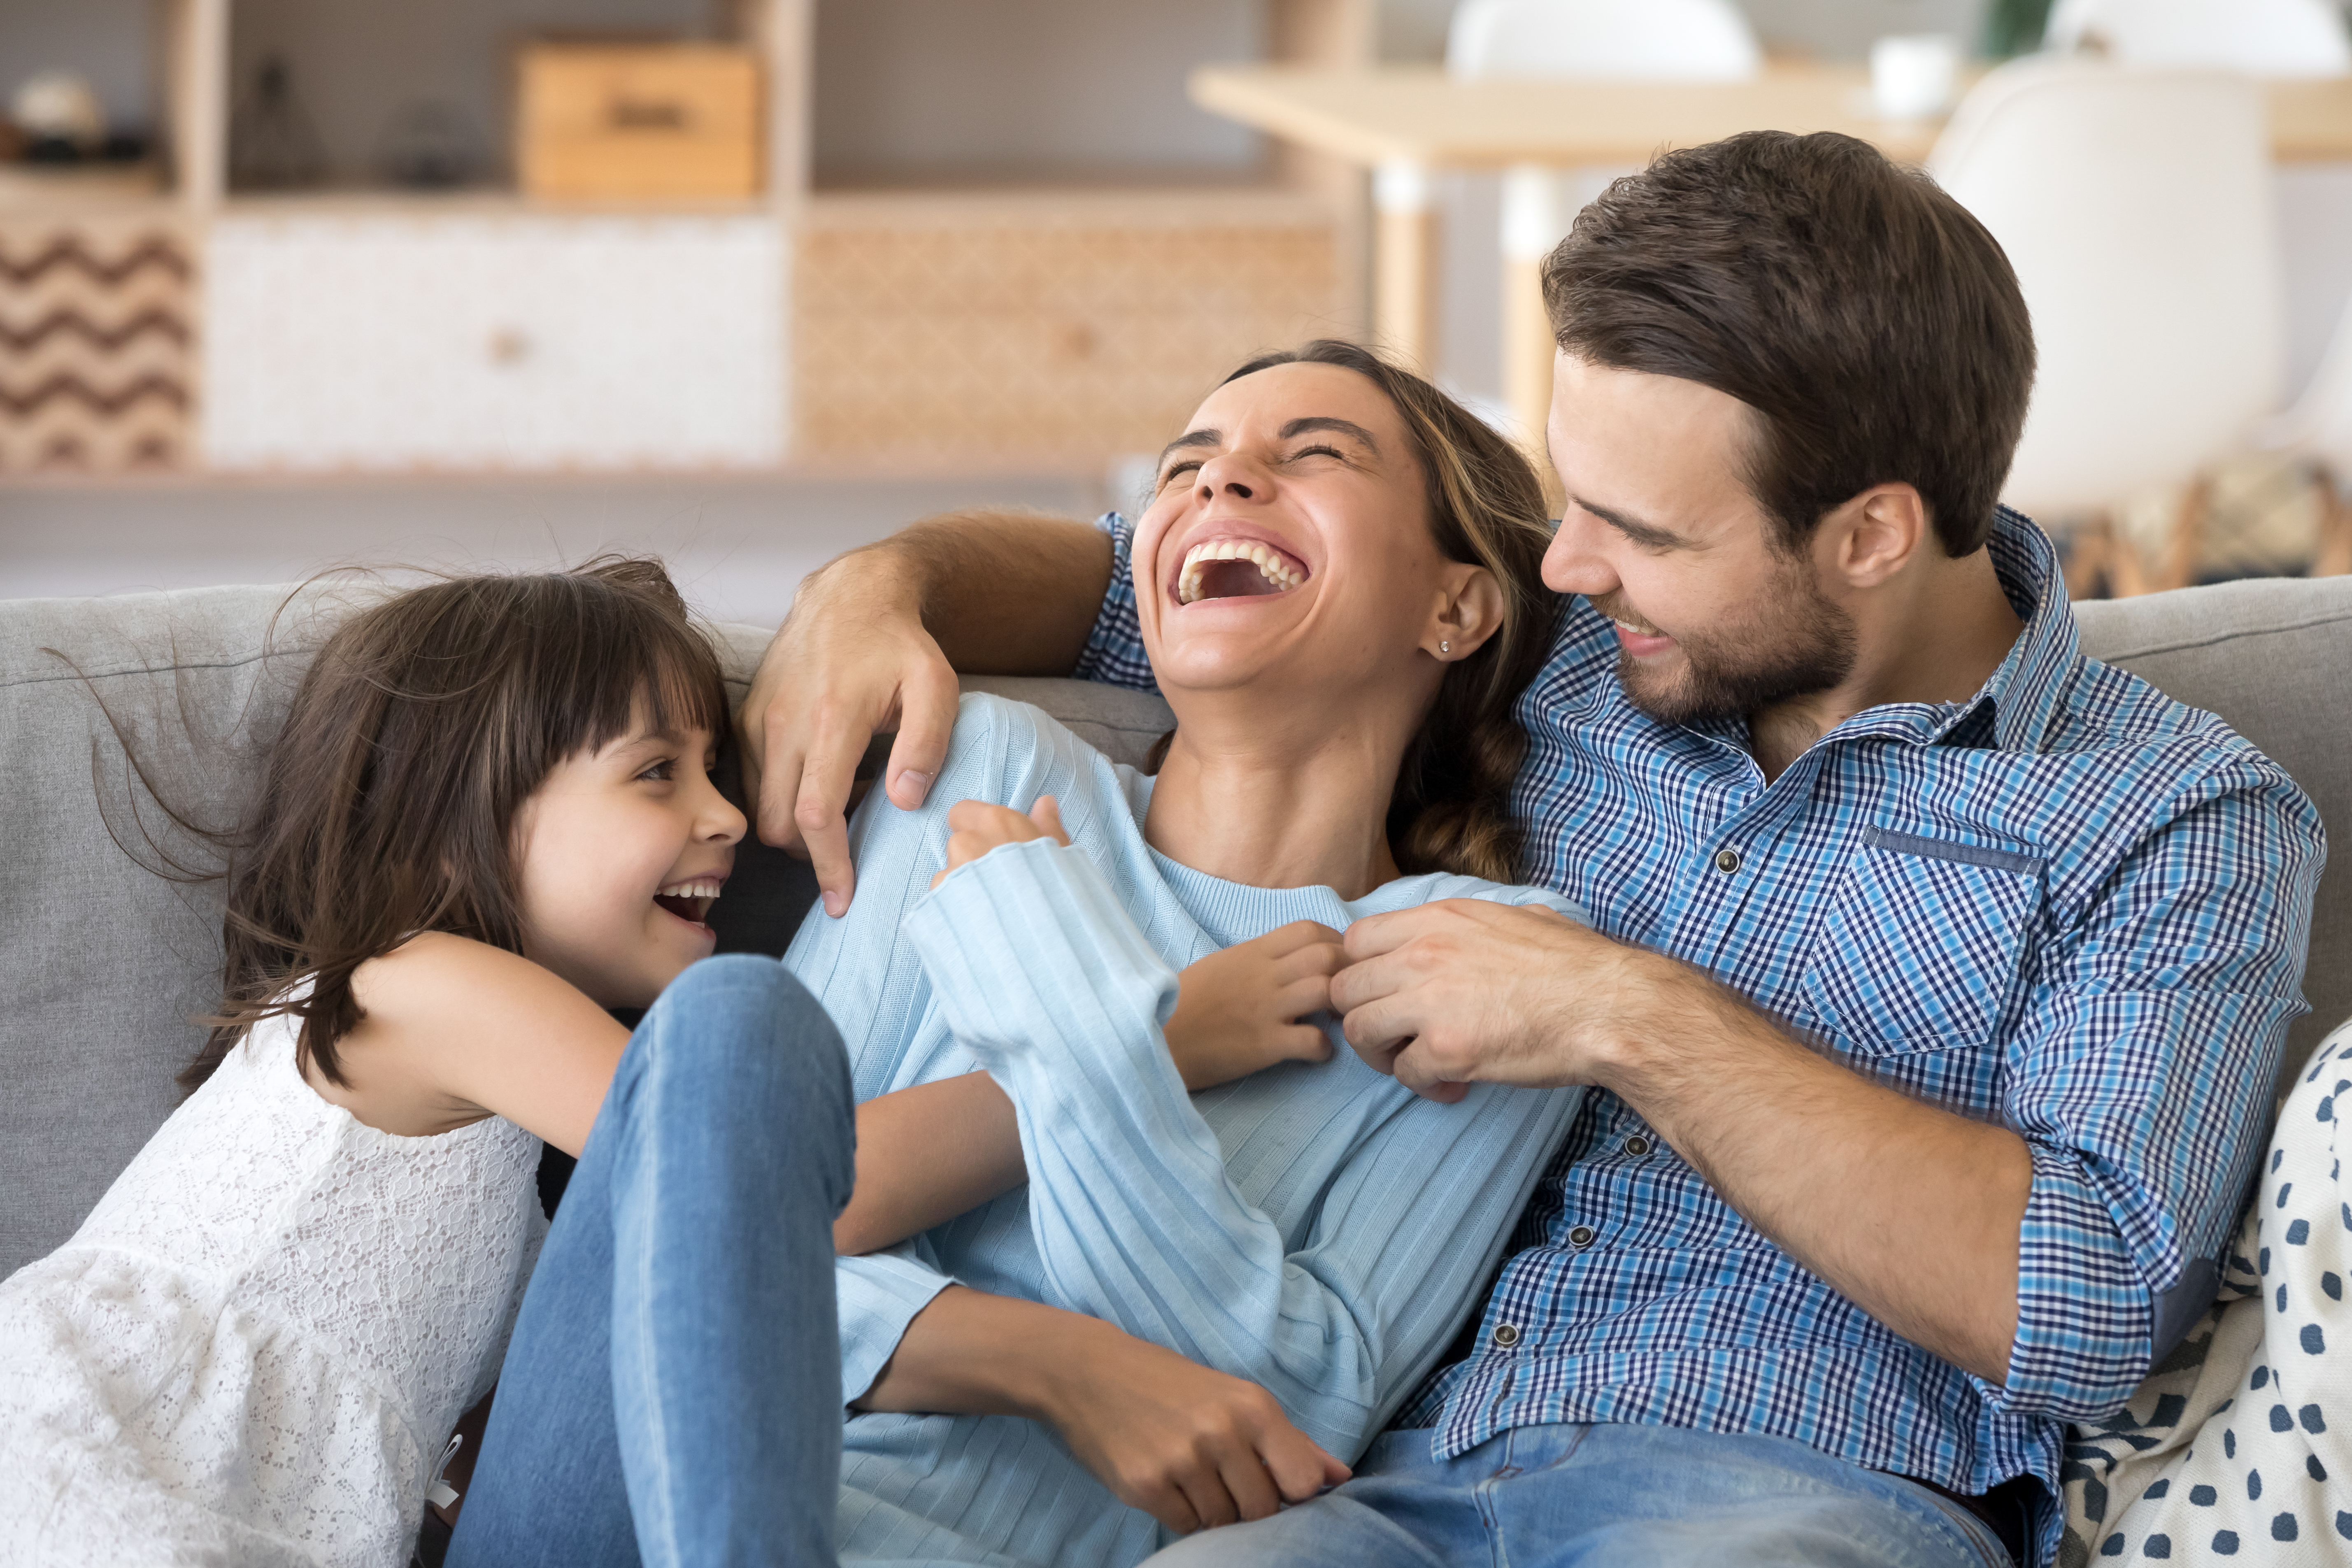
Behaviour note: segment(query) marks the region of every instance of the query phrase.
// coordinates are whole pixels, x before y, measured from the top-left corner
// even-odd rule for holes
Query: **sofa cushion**
[[[172,1076],[196,1050],[204,1031],[191,1020],[215,1004],[220,958],[218,884],[169,882],[141,865],[175,858],[194,874],[215,862],[210,847],[163,819],[130,777],[100,703],[121,723],[167,795],[203,826],[234,824],[295,682],[335,616],[383,589],[363,583],[310,587],[232,586],[107,599],[0,601],[0,762],[18,785],[0,806],[0,886],[13,912],[0,931],[10,1006],[0,1012],[0,1277],[58,1246],[178,1100]],[[2345,671],[2352,669],[2352,579],[2231,584],[2081,608],[2085,647],[2227,719],[2303,783],[2331,826],[2352,824],[2352,731],[2346,724]],[[1136,762],[1171,721],[1160,700],[1086,683],[984,679],[966,682],[1041,705],[1114,756]],[[779,952],[814,894],[805,866],[773,850],[747,845],[716,920],[728,949]],[[2308,990],[2316,1012],[2294,1035],[2293,1060],[2352,1009],[2352,874],[2336,867],[2322,885]],[[769,635],[761,627],[716,627],[738,697]]]
[[[2076,605],[2084,652],[2140,676],[2180,701],[2215,713],[2286,770],[2314,800],[2327,833],[2331,856],[2316,896],[2304,992],[2313,1009],[2291,1032],[2277,1086],[2279,1099],[2319,1040],[2352,1015],[2352,576],[2315,579],[2263,579],[2216,584],[2124,600],[2088,602]]]

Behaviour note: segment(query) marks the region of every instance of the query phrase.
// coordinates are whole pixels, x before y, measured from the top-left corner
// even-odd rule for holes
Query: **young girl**
[[[666,1211],[659,1242],[702,1256],[736,1248],[753,1212],[777,1262],[747,1261],[747,1286],[814,1326],[793,1343],[756,1347],[790,1374],[832,1377],[830,1225],[850,1185],[849,1119],[839,1042],[774,964],[723,960],[697,970],[693,1030],[626,1032],[604,1009],[645,1007],[714,944],[704,917],[726,879],[745,822],[709,779],[726,701],[718,662],[657,563],[617,560],[556,575],[460,578],[406,593],[351,616],[318,653],[291,704],[230,874],[224,999],[209,1044],[184,1078],[194,1089],[62,1249],[0,1283],[0,1563],[403,1564],[410,1556],[432,1474],[456,1419],[490,1386],[545,1228],[534,1184],[541,1139],[578,1154],[597,1124],[601,1158],[583,1166],[563,1211],[591,1231],[643,1223],[626,1201],[663,1182],[713,1197]],[[606,1282],[599,1307],[664,1332],[668,1301],[639,1274]],[[793,1436],[770,1453],[830,1493],[837,1447]],[[645,1416],[706,1391],[651,1376]]]

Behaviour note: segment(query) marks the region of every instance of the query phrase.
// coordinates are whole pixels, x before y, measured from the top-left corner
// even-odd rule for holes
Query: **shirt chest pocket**
[[[1832,892],[1802,982],[1807,1001],[1849,1052],[1858,1056],[1885,1056],[1981,1044],[1998,1026],[2016,977],[2027,931],[2040,911],[2044,858],[2028,850],[1967,844],[1873,826],[1866,829],[1846,873]]]

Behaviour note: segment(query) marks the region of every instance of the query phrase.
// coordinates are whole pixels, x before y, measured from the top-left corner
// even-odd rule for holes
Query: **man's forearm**
[[[950,662],[963,674],[1067,676],[1081,654],[1109,584],[1112,553],[1109,538],[1086,523],[1016,510],[977,509],[929,518],[831,563],[818,575],[824,590],[867,597],[878,614],[913,606]]]
[[[1751,1224],[1873,1317],[1925,1349],[1997,1384],[2004,1382],[2017,1324],[2020,1235],[2034,1172],[2025,1141],[2007,1129],[1958,1116],[1884,1087],[1792,1039],[1734,994],[1691,973],[1634,1037],[1621,1043],[1602,1077]]]

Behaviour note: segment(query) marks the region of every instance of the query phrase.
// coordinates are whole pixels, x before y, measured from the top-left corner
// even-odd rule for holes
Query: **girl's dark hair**
[[[341,1085],[336,1045],[362,1016],[351,990],[353,971],[421,931],[447,931],[519,952],[523,933],[510,833],[517,810],[562,759],[625,735],[641,714],[656,729],[723,731],[728,707],[719,659],[657,561],[604,557],[563,574],[460,576],[411,590],[350,615],[326,641],[303,676],[267,759],[259,795],[230,847],[223,1000],[205,1047],[178,1079],[184,1089],[202,1083],[254,1023],[281,1014],[300,1019],[299,1058]]]
[[[1224,379],[1228,383],[1286,363],[1328,364],[1354,371],[1376,384],[1399,414],[1424,476],[1430,528],[1442,555],[1490,572],[1504,596],[1501,626],[1474,654],[1448,664],[1437,694],[1402,762],[1386,820],[1391,853],[1404,872],[1449,871],[1508,883],[1521,877],[1519,836],[1508,796],[1528,742],[1514,709],[1550,652],[1560,601],[1542,584],[1539,565],[1552,536],[1540,480],[1520,448],[1423,378],[1353,342],[1319,339],[1300,348],[1255,357]]]

